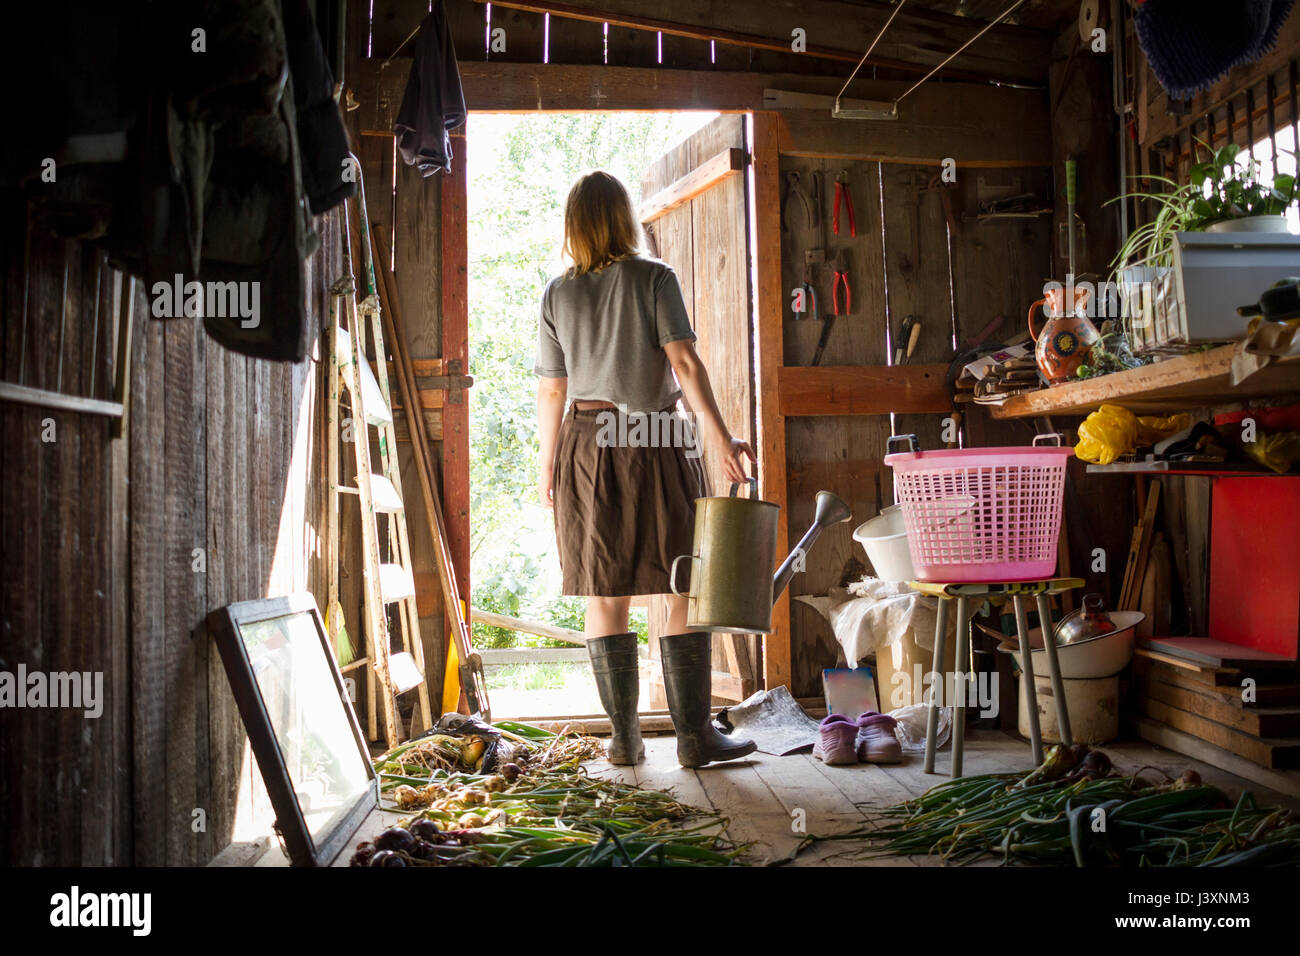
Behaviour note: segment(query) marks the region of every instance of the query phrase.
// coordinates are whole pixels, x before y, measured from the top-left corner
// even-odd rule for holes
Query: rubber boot
[[[609,762],[618,765],[633,765],[645,758],[638,714],[639,677],[637,636],[632,632],[588,639],[586,643],[601,703],[611,722],[612,734],[606,749]]]
[[[668,708],[676,731],[678,761],[683,767],[699,767],[713,761],[725,761],[745,756],[757,748],[753,741],[731,737],[718,731],[711,721],[711,635],[706,632],[683,633],[660,638],[663,671]]]

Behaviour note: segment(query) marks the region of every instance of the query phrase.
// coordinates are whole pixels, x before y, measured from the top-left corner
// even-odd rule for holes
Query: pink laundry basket
[[[915,572],[919,581],[960,583],[1029,581],[1050,578],[1055,574],[1066,465],[1073,449],[1060,445],[1062,435],[1037,435],[1032,447],[1004,447],[918,451],[915,435],[895,436],[888,443],[908,442],[913,451],[887,454],[884,461],[894,469],[896,500],[901,506]]]

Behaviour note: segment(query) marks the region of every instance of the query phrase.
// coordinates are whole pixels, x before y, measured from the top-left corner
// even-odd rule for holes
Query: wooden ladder
[[[329,480],[329,608],[337,609],[340,494],[356,495],[361,510],[365,655],[340,667],[345,673],[366,667],[367,727],[369,740],[378,740],[377,711],[382,706],[385,741],[390,748],[398,744],[402,729],[395,697],[418,687],[420,709],[426,728],[434,724],[424,666],[407,527],[401,487],[385,348],[373,278],[368,278],[367,294],[358,301],[352,244],[360,245],[365,272],[373,276],[368,245],[349,228],[347,204],[341,213],[344,223],[344,274],[330,292],[342,301],[343,309],[332,309],[328,349],[331,368],[327,449]],[[347,423],[340,418],[341,389],[347,392],[351,415],[351,442],[355,455],[356,486],[340,483],[338,442]],[[389,626],[389,606],[394,606],[401,649],[394,653]],[[371,429],[375,430],[382,474],[373,471],[370,446]],[[337,650],[338,614],[328,614],[331,646]],[[385,525],[388,561],[381,558],[380,515]],[[376,359],[374,372],[367,357],[367,324]]]

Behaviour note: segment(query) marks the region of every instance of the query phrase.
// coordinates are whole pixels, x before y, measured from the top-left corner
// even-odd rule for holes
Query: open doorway
[[[717,117],[710,113],[610,113],[472,114],[467,127],[468,181],[468,271],[470,370],[474,378],[470,416],[471,567],[474,645],[483,658],[495,715],[518,718],[600,714],[600,705],[583,644],[563,640],[563,631],[582,631],[585,600],[560,596],[560,574],[552,515],[537,499],[536,378],[532,375],[540,300],[547,281],[564,271],[561,253],[564,200],[577,176],[598,167],[620,177],[640,205],[648,168]],[[649,652],[649,608],[634,603],[631,623]],[[528,624],[532,631],[490,623],[492,614]],[[641,698],[643,710],[654,707],[649,673]]]

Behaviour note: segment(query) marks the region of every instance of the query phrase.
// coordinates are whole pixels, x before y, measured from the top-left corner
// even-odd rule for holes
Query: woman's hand
[[[680,340],[668,343],[663,347],[689,406],[697,418],[708,456],[720,464],[728,481],[742,483],[748,480],[745,467],[745,457],[756,463],[756,456],[748,443],[731,437],[718,407],[705,369],[691,341]]]
[[[756,457],[750,445],[745,441],[727,436],[721,436],[709,450],[710,454],[720,465],[728,482],[743,483],[749,480],[745,460],[756,463]]]
[[[542,505],[549,509],[553,509],[554,505],[553,485],[554,481],[552,466],[547,465],[540,469],[537,484],[537,492]]]

